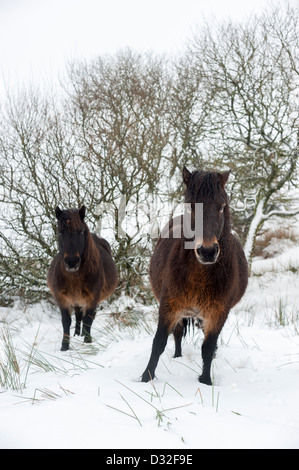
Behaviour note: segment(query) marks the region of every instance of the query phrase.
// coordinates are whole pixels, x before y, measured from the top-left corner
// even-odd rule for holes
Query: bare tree
[[[17,95],[9,96],[6,105],[1,111],[0,153],[1,157],[0,184],[1,222],[0,240],[1,292],[3,298],[8,292],[28,294],[35,299],[46,292],[46,272],[49,260],[55,252],[56,240],[54,209],[60,199],[74,206],[78,204],[82,196],[78,188],[75,160],[75,150],[72,142],[68,139],[63,126],[63,119],[49,99],[42,98],[37,92],[30,89]]]
[[[134,277],[134,283],[141,274],[147,275],[147,265],[151,241],[149,235],[144,233],[143,226],[151,220],[148,202],[150,197],[156,194],[169,157],[169,138],[170,126],[165,117],[168,111],[168,100],[169,78],[162,59],[155,58],[150,55],[144,56],[125,50],[112,57],[100,57],[90,64],[80,63],[71,64],[69,68],[69,79],[67,87],[71,105],[70,113],[74,135],[84,158],[92,169],[93,185],[98,188],[98,196],[95,200],[93,208],[97,210],[104,204],[114,209],[116,224],[114,228],[116,254],[121,278],[128,288],[131,287],[130,275]],[[139,207],[130,215],[136,219],[130,224],[135,228],[124,233],[120,226],[126,214],[121,205],[124,197],[129,207]],[[105,211],[100,211],[101,217],[105,216]],[[142,212],[142,207],[149,209]]]
[[[77,207],[84,203],[88,208],[89,226],[100,233],[109,234],[120,274],[120,287],[130,294],[147,291],[148,263],[153,244],[151,223],[154,218],[150,203],[155,201],[155,211],[162,214],[169,205],[180,201],[182,192],[181,169],[185,163],[198,169],[231,167],[230,187],[235,226],[243,241],[247,256],[250,261],[257,232],[273,216],[289,216],[299,213],[298,200],[292,196],[298,192],[299,120],[299,57],[298,12],[288,6],[282,11],[274,7],[270,12],[241,23],[226,22],[216,25],[202,25],[191,41],[185,55],[170,62],[165,58],[126,50],[112,56],[100,57],[90,63],[80,62],[69,64],[68,73],[62,82],[63,94],[57,98],[41,96],[36,89],[9,96],[0,110],[0,295],[2,299],[21,292],[35,299],[47,293],[45,276],[49,261],[56,249],[54,206]]]
[[[239,221],[243,226],[243,234],[247,258],[251,258],[255,237],[259,228],[263,225],[264,221],[275,215],[291,216],[299,212],[298,205],[294,207],[289,199],[285,198],[289,185],[297,185],[299,108],[298,55],[299,48],[298,33],[298,11],[287,6],[283,12],[276,8],[258,17],[254,16],[244,23],[235,23],[231,21],[214,26],[205,25],[198,33],[191,44],[189,53],[197,59],[197,72],[205,81],[206,87],[211,87],[214,91],[213,109],[211,128],[217,126],[217,134],[211,142],[209,147],[215,164],[228,166],[233,170],[234,176],[232,194],[236,217],[242,215]],[[236,201],[242,201],[241,205]]]
[[[57,204],[66,207],[78,207],[83,203],[87,205],[90,225],[96,231],[105,226],[107,220],[111,221],[110,234],[120,274],[121,286],[131,293],[144,285],[152,242],[148,228],[151,215],[149,201],[156,192],[169,158],[169,125],[166,119],[168,96],[168,77],[162,61],[149,56],[145,57],[126,51],[109,58],[101,58],[89,64],[76,63],[69,66],[69,74],[63,85],[67,94],[58,100],[50,97],[42,98],[36,90],[9,97],[5,107],[1,110],[0,153],[1,160],[0,177],[1,188],[0,196],[1,210],[0,256],[3,297],[6,292],[28,292],[31,297],[46,292],[45,275],[48,263],[56,248],[56,241],[54,209]]]

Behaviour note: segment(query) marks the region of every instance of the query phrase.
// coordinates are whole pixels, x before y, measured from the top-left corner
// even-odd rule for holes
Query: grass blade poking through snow
[[[1,387],[6,388],[10,388],[17,391],[22,391],[23,387],[21,383],[20,368],[15,349],[8,326],[6,325],[1,332],[0,338],[3,343],[3,349],[5,358],[3,361],[0,356],[0,383]]]
[[[127,405],[130,409],[132,411],[133,415],[130,414],[124,411],[110,405],[105,405],[108,407],[119,412],[137,420],[140,426],[142,427],[142,423],[141,422],[139,419],[131,406],[120,393],[120,396],[122,399]]]
[[[185,407],[190,406],[192,403],[177,406],[166,409],[160,409],[137,393],[133,390],[124,384],[116,380],[117,384],[118,383],[124,387],[132,393],[150,406],[155,409],[156,413],[156,419],[158,419],[158,426],[160,426],[160,424],[163,420],[163,418],[165,418],[169,419],[165,414],[165,412]],[[134,412],[134,416],[137,420],[137,417],[135,413]],[[178,391],[171,387],[172,388],[180,395]],[[133,412],[132,408],[130,407],[131,411]],[[159,396],[160,398],[160,393]]]

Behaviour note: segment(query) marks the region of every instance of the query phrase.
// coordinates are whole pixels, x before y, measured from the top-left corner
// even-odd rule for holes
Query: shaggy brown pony
[[[115,289],[118,281],[116,267],[112,257],[110,245],[105,239],[98,237],[90,232],[84,220],[85,216],[85,205],[78,210],[61,210],[58,206],[55,211],[58,222],[58,232],[59,252],[53,260],[50,266],[47,279],[49,288],[61,311],[63,330],[62,351],[69,350],[70,336],[71,314],[75,310],[76,322],[75,335],[81,335],[81,323],[83,318],[82,336],[87,343],[92,341],[90,333],[92,323],[95,316],[95,311],[99,302],[109,297]]]
[[[186,186],[185,201],[190,213],[191,227],[194,233],[192,249],[186,249],[186,242],[191,240],[183,234],[178,238],[174,233],[179,226],[183,227],[183,217],[170,221],[168,238],[160,236],[150,263],[150,277],[152,289],[160,304],[158,327],[153,342],[151,357],[142,377],[142,381],[146,382],[153,378],[158,361],[165,348],[169,334],[173,332],[175,340],[175,357],[181,356],[181,341],[186,328],[187,318],[199,319],[204,332],[204,340],[202,346],[203,369],[199,381],[208,385],[212,384],[210,373],[211,364],[217,345],[217,340],[231,308],[240,300],[246,290],[248,279],[248,266],[243,250],[239,242],[231,232],[229,206],[225,186],[229,176],[229,172],[224,173],[204,171],[189,172],[184,166],[183,179]],[[196,203],[202,203],[202,232],[198,235],[195,230]]]

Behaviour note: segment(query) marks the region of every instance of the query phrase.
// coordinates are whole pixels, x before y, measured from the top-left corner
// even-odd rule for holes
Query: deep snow
[[[255,262],[248,289],[243,299],[230,314],[222,332],[216,357],[213,363],[214,387],[199,384],[197,379],[201,369],[201,330],[186,338],[182,358],[173,359],[174,345],[172,336],[157,368],[157,379],[152,383],[145,384],[138,381],[148,361],[156,325],[157,305],[146,308],[123,297],[99,311],[93,326],[93,345],[84,345],[81,338],[72,338],[72,350],[60,353],[61,333],[60,315],[57,310],[44,303],[30,307],[0,308],[0,333],[9,328],[20,368],[20,382],[26,382],[26,387],[21,391],[0,389],[0,448],[52,448],[159,449],[244,448],[299,448],[299,246],[283,257]],[[131,304],[131,320],[138,318],[138,324],[132,328],[112,318]],[[0,346],[0,358],[5,362],[4,345],[1,333]],[[28,369],[28,354],[32,363]]]

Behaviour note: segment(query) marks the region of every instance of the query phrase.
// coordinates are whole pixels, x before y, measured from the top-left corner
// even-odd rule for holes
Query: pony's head
[[[192,227],[195,226],[196,207],[197,203],[202,204],[202,215],[200,235],[195,232],[194,247],[196,256],[199,262],[203,264],[214,264],[218,259],[220,252],[220,246],[219,242],[224,230],[225,224],[228,224],[229,218],[228,197],[224,189],[230,173],[229,171],[223,173],[204,171],[195,171],[191,173],[185,166],[183,172],[183,179],[186,186],[185,195],[185,201],[187,209],[190,213]]]
[[[84,221],[85,213],[85,206],[83,206],[78,210],[62,210],[57,206],[55,210],[56,217],[58,221],[58,237],[59,251],[63,258],[65,268],[68,273],[77,273],[80,267],[82,258],[85,248],[86,241],[87,227]]]

